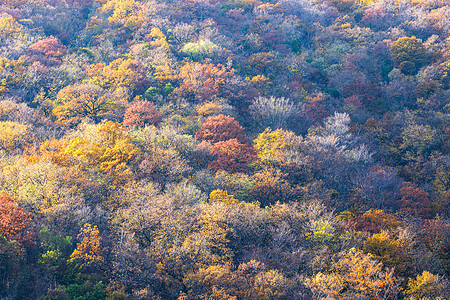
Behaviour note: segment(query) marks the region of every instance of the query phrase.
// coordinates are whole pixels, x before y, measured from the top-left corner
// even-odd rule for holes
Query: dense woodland
[[[0,299],[68,299],[87,300],[110,299],[289,299],[449,299],[450,253],[450,3],[444,0],[29,0],[0,0]]]

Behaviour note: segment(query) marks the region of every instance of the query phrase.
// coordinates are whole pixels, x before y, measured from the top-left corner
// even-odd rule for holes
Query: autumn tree
[[[189,289],[187,295],[187,299],[197,299],[200,297],[208,297],[208,299],[268,299],[283,299],[289,296],[289,280],[279,271],[274,269],[270,270],[261,262],[255,260],[251,260],[240,264],[235,270],[229,265],[219,265],[202,268],[197,272],[186,277],[185,281]]]
[[[394,61],[401,71],[406,75],[415,75],[422,66],[426,63],[427,59],[427,55],[426,50],[421,40],[413,36],[411,37],[402,37],[397,40],[392,44],[391,49],[392,53],[392,57]]]
[[[62,57],[66,54],[67,48],[63,45],[59,39],[53,36],[49,37],[39,41],[30,46],[28,50],[29,54],[45,64],[49,65],[53,65],[61,61]]]
[[[385,211],[378,209],[371,209],[358,216],[352,221],[355,225],[355,229],[362,231],[367,231],[371,233],[379,233],[383,230],[387,231],[396,229],[400,226],[400,222],[394,215],[386,213]]]
[[[427,271],[423,271],[421,275],[417,275],[416,279],[410,278],[407,285],[407,289],[405,290],[405,294],[408,295],[407,300],[429,299],[444,299],[450,296],[448,289],[448,285],[439,275],[435,275]]]
[[[58,140],[46,141],[39,147],[43,157],[49,158],[55,163],[64,166],[78,165],[83,171],[95,166],[99,168],[106,177],[102,179],[108,180],[110,189],[114,187],[119,183],[123,183],[133,177],[133,172],[130,168],[135,159],[141,155],[140,149],[133,144],[132,137],[126,132],[126,128],[122,124],[109,121],[96,125],[85,125],[86,136],[81,136],[68,139],[63,138]],[[90,129],[91,132],[87,133]]]
[[[404,250],[405,246],[402,240],[389,233],[382,231],[381,233],[375,234],[367,239],[364,243],[363,252],[372,254],[375,258],[380,260],[385,266],[391,268],[395,268],[395,274],[404,276],[406,272],[412,273],[412,267],[409,257],[405,254]]]
[[[104,5],[100,9],[101,12],[109,14],[108,21],[112,24],[119,27],[123,26],[131,29],[135,29],[141,26],[144,21],[146,12],[145,7],[139,1],[129,0],[110,0],[106,1],[101,1]]]
[[[206,117],[213,115],[217,115],[218,114],[223,110],[224,106],[218,103],[212,102],[207,102],[203,104],[201,104],[196,106],[196,111],[198,114],[203,116]]]
[[[226,191],[219,190],[215,190],[211,192],[209,199],[210,202],[222,202],[229,205],[235,204],[239,203],[239,200],[235,199],[233,195],[229,195]]]
[[[142,101],[137,101],[133,103],[126,109],[123,122],[124,126],[137,126],[141,127],[147,125],[157,125],[162,120],[162,116],[160,112],[156,109],[153,103],[145,100],[140,100]]]
[[[270,52],[260,52],[251,55],[247,60],[248,66],[250,73],[263,74],[275,73],[279,67],[279,61],[276,59],[274,54]]]
[[[28,244],[26,245],[34,244],[34,234],[32,228],[32,214],[25,211],[16,204],[12,198],[3,194],[0,197],[0,236],[4,236],[9,240],[15,240],[21,243]]]
[[[90,84],[83,84],[79,85],[71,85],[64,88],[58,92],[56,100],[54,104],[53,114],[57,117],[59,122],[63,124],[77,124],[85,118],[90,118],[97,122],[98,122],[105,118],[114,118],[115,111],[120,110],[125,105],[126,100],[120,98],[98,86]]]
[[[233,117],[227,116],[221,114],[217,116],[211,116],[206,119],[202,126],[197,132],[195,136],[197,140],[202,141],[206,141],[211,143],[215,143],[232,139],[237,139],[240,143],[244,144],[248,141],[243,128]]]
[[[354,248],[350,248],[348,252],[344,253],[338,261],[332,265],[332,272],[328,274],[319,273],[307,280],[307,285],[312,290],[315,297],[337,299],[345,298],[352,299],[395,299],[398,292],[397,287],[398,279],[393,275],[393,271],[383,270],[383,264],[376,261],[372,255],[365,255],[362,251],[358,251]]]
[[[20,149],[20,145],[24,145],[26,135],[29,129],[29,127],[25,125],[12,121],[0,121],[0,149],[4,150],[10,153],[12,153]]]
[[[281,202],[287,202],[295,199],[296,191],[284,177],[280,171],[262,170],[250,176],[254,183],[252,187],[248,192],[251,197],[256,201],[260,202],[263,207],[272,205],[278,201]]]
[[[230,172],[246,172],[248,164],[255,160],[256,156],[256,150],[252,147],[247,144],[242,144],[236,138],[225,141],[221,141],[216,143],[212,145],[210,154],[217,157],[214,161],[210,162],[208,166],[216,171],[219,170],[224,170]]]
[[[254,146],[257,151],[257,155],[258,159],[255,163],[256,165],[261,167],[266,166],[288,166],[301,165],[308,160],[300,152],[300,150],[303,145],[303,140],[301,136],[297,136],[293,132],[280,129],[272,130],[269,128],[260,133],[253,142]]]
[[[91,267],[98,266],[105,262],[103,255],[104,251],[101,244],[101,238],[99,235],[99,231],[96,225],[92,226],[87,222],[81,229],[77,239],[80,241],[77,245],[77,247],[70,256],[71,259],[73,259],[80,264],[81,267]]]
[[[7,93],[12,88],[16,86],[20,83],[21,79],[21,75],[24,71],[24,66],[23,68],[24,60],[20,58],[16,60],[9,59],[5,57],[0,57],[0,74],[1,78],[0,83],[0,95]]]
[[[6,43],[9,41],[16,39],[21,40],[27,37],[26,33],[25,32],[25,27],[15,20],[15,18],[11,15],[7,13],[0,13],[0,41],[4,43]]]
[[[127,89],[132,91],[137,88],[141,88],[145,81],[146,76],[144,67],[141,62],[135,59],[127,58],[128,59],[119,58],[107,64],[103,63],[99,63],[89,66],[87,73],[89,77],[89,83],[94,84],[106,89],[109,89],[119,95],[124,93],[122,89]]]
[[[235,77],[234,72],[230,65],[224,65],[220,64],[216,65],[210,64],[204,64],[196,62],[192,62],[180,67],[180,73],[173,77],[168,77],[168,79],[176,79],[180,81],[180,86],[174,90],[174,94],[178,95],[181,97],[200,102],[211,101],[221,96],[221,95],[227,87],[226,84],[229,80]]]
[[[408,182],[403,182],[400,190],[402,197],[400,201],[401,203],[401,208],[399,212],[408,213],[414,216],[429,218],[431,215],[431,202],[429,198],[429,194],[416,186],[412,183]]]
[[[181,50],[184,54],[197,61],[205,57],[211,57],[214,53],[219,51],[219,47],[209,39],[200,39],[200,40],[194,43],[190,42],[185,44],[184,45]]]

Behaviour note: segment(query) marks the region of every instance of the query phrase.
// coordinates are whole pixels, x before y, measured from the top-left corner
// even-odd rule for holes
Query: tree
[[[427,218],[431,217],[431,202],[429,198],[428,199],[429,194],[416,186],[412,183],[408,182],[403,182],[400,191],[401,195],[402,195],[400,212],[404,213],[408,213],[414,216],[420,217]]]
[[[294,134],[293,132],[279,129],[273,131],[267,127],[263,132],[259,134],[257,138],[253,141],[254,147],[257,151],[258,160],[255,165],[262,166],[284,166],[300,164],[302,163],[302,156],[300,152],[303,142],[302,137]]]
[[[20,149],[20,145],[25,142],[25,137],[29,129],[29,127],[25,125],[16,122],[10,121],[0,121],[0,149],[7,151],[8,153],[12,153]]]
[[[58,92],[56,100],[54,104],[53,114],[57,117],[59,122],[63,124],[76,124],[87,118],[91,118],[96,122],[98,122],[105,118],[114,118],[114,112],[121,109],[125,105],[126,101],[117,97],[106,90],[98,86],[90,84],[81,84],[79,85],[71,85],[67,86]]]
[[[219,47],[210,40],[208,39],[201,39],[197,42],[193,43],[187,43],[183,46],[181,50],[184,54],[188,56],[194,60],[199,60],[205,57],[211,57],[215,52],[219,51]]]
[[[18,241],[9,241],[0,234],[0,275],[2,279],[2,283],[0,286],[0,297],[7,297],[12,294],[15,294],[19,297],[24,295],[31,290],[22,291],[25,283],[29,285],[29,283],[24,281],[24,273],[28,271],[27,268],[26,249]]]
[[[296,107],[290,102],[290,100],[283,97],[279,98],[271,97],[270,98],[264,97],[258,97],[253,100],[249,108],[250,109],[250,113],[257,123],[263,128],[270,127],[273,129],[284,128],[290,124],[291,118],[295,116],[298,111]]]
[[[216,160],[210,162],[208,166],[214,170],[224,170],[230,172],[244,172],[248,169],[248,164],[256,159],[256,150],[252,147],[247,144],[242,144],[236,139],[230,139],[232,140],[222,141],[218,142],[212,145],[211,150],[211,155],[216,156]]]
[[[206,141],[211,143],[215,143],[232,139],[237,139],[240,143],[244,144],[248,141],[243,128],[233,117],[227,116],[221,114],[217,116],[212,116],[208,117],[197,132],[195,138],[200,141]]]
[[[223,110],[223,106],[217,103],[213,102],[206,102],[206,103],[199,105],[196,106],[196,112],[200,115],[207,117],[211,115],[215,115],[219,113]]]
[[[418,157],[418,156],[428,152],[432,145],[436,143],[436,131],[428,125],[410,124],[405,127],[402,133],[402,143],[399,148],[407,153],[406,157],[410,159]]]
[[[0,14],[0,42],[5,42],[10,39],[16,39],[22,37],[23,39],[24,31],[24,26],[20,24],[16,21],[14,17],[9,14],[5,13],[1,13],[3,14]]]
[[[67,48],[63,45],[62,45],[60,40],[57,37],[51,36],[47,38],[39,41],[30,46],[28,50],[29,54],[39,60],[43,63],[49,65],[53,65],[61,62],[62,57],[66,54]]]
[[[89,223],[85,223],[82,227],[78,236],[79,243],[77,243],[77,247],[70,256],[70,258],[75,260],[83,268],[98,266],[105,262],[103,255],[104,250],[101,245],[101,238],[99,235],[99,231],[96,225],[92,227]]]
[[[407,289],[405,290],[405,294],[408,295],[408,300],[431,299],[444,299],[450,296],[448,289],[448,283],[446,287],[440,276],[434,275],[427,271],[423,271],[422,274],[418,275],[415,279],[410,278],[407,285]]]
[[[132,91],[137,88],[140,88],[145,82],[146,75],[145,70],[141,62],[137,60],[129,58],[128,59],[122,58],[118,58],[107,65],[104,63],[98,63],[90,66],[87,70],[89,78],[89,83],[94,84],[106,89],[109,89],[119,94],[122,93],[122,89],[128,89]]]
[[[354,220],[355,225],[355,229],[361,231],[367,231],[371,233],[379,233],[383,230],[387,231],[388,230],[394,230],[398,228],[401,224],[395,216],[387,213],[382,210],[378,209],[370,209],[363,214],[357,216]]]
[[[391,49],[393,59],[397,67],[406,75],[415,75],[418,71],[427,61],[427,55],[426,50],[423,44],[421,39],[418,39],[414,36],[410,37],[402,37],[398,39],[392,44]]]
[[[255,75],[263,74],[276,73],[276,72],[279,67],[279,63],[274,54],[270,52],[260,52],[258,53],[252,54],[247,61],[249,70],[250,70],[250,73],[255,73]]]
[[[125,112],[123,123],[126,126],[137,126],[142,127],[146,125],[156,125],[160,123],[162,119],[162,114],[154,107],[153,103],[145,100],[137,101],[127,108]]]
[[[279,171],[262,170],[250,176],[254,183],[252,187],[249,191],[249,195],[256,201],[260,202],[263,207],[272,205],[276,203],[277,201],[282,202],[288,202],[295,199],[295,189],[283,178],[283,174]]]
[[[391,299],[395,299],[398,292],[397,287],[398,280],[394,277],[393,272],[388,270],[384,271],[382,263],[377,262],[372,255],[365,255],[362,251],[358,251],[352,247],[348,252],[344,253],[338,261],[331,266],[333,271],[329,274],[318,273],[311,278],[307,279],[307,285],[313,292],[316,298],[322,299],[326,298],[335,299],[374,299],[378,300]]]
[[[174,94],[179,96],[185,98],[198,102],[212,101],[221,96],[221,95],[227,87],[227,81],[235,77],[234,71],[231,67],[231,65],[221,65],[223,64],[214,65],[210,63],[204,64],[196,62],[188,63],[180,67],[180,73],[174,77],[172,76],[167,79],[178,79],[182,84],[174,90]]]
[[[4,195],[0,195],[0,236],[5,236],[9,241],[14,241],[14,240],[27,245],[31,245],[35,243],[34,238],[34,234],[32,228],[32,214],[23,210],[22,208],[18,207],[12,198],[3,194]]]
[[[100,10],[102,12],[107,12],[112,14],[108,19],[109,23],[113,24],[117,26],[123,26],[127,27],[131,29],[136,29],[141,26],[145,19],[145,8],[139,1],[129,0],[109,0],[105,1],[100,1],[104,3]]]
[[[312,221],[312,222],[310,226],[309,231],[306,235],[307,239],[312,241],[314,245],[317,245],[318,247],[322,247],[331,242],[335,239],[335,229],[332,225],[328,220],[319,220],[317,221]]]
[[[0,57],[0,95],[7,93],[13,87],[17,85],[21,82],[21,75],[24,70],[23,66],[24,62],[22,58],[15,60],[7,59],[9,58]]]
[[[187,275],[184,281],[189,289],[186,299],[197,299],[201,298],[210,299],[247,299],[251,300],[262,299],[283,299],[290,296],[288,292],[289,280],[279,270],[268,270],[264,264],[256,260],[241,263],[234,271],[229,264],[210,266],[206,268],[200,268],[196,273]]]
[[[222,202],[229,205],[235,204],[239,203],[239,200],[235,199],[233,195],[229,195],[226,191],[223,191],[218,189],[211,192],[209,199],[209,202],[213,203],[214,202]]]
[[[390,268],[395,268],[395,274],[404,276],[407,272],[411,273],[413,271],[413,267],[410,263],[409,258],[405,255],[404,251],[405,245],[403,245],[401,240],[396,238],[390,234],[384,231],[383,230],[380,234],[375,234],[367,239],[364,243],[363,250],[366,253],[370,253],[374,258],[378,259],[386,266]]]

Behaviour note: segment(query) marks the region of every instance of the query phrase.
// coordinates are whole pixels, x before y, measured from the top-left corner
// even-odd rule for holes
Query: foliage
[[[228,65],[224,65],[220,64],[216,65],[209,63],[204,64],[196,62],[190,62],[181,67],[180,68],[180,72],[174,78],[171,76],[167,79],[177,79],[182,83],[173,91],[176,95],[180,95],[196,102],[210,101],[219,97],[226,86],[227,81],[234,76],[234,70]]]
[[[256,150],[252,147],[246,144],[242,144],[236,139],[235,138],[228,140],[224,141],[220,141],[212,145],[210,154],[217,157],[214,161],[210,162],[208,166],[214,170],[224,170],[230,172],[246,172],[248,164],[254,161],[256,157]]]
[[[403,251],[404,247],[401,240],[397,239],[383,230],[380,234],[375,234],[367,239],[364,243],[363,252],[372,254],[375,258],[380,260],[386,266],[391,268],[395,267],[395,273],[400,275],[404,275],[408,271],[409,264],[408,266],[409,260]]]
[[[114,110],[120,109],[126,102],[98,86],[87,84],[81,84],[83,85],[67,86],[57,93],[57,99],[54,104],[53,114],[57,117],[59,122],[63,124],[77,124],[86,118],[90,118],[99,123],[103,118],[114,118]]]
[[[35,243],[34,238],[35,235],[32,228],[32,214],[23,210],[22,208],[18,207],[14,200],[6,195],[2,195],[0,198],[0,236],[6,237],[9,241],[17,241],[24,244],[29,245]]]
[[[211,56],[214,52],[218,50],[219,47],[210,40],[208,39],[204,39],[206,40],[199,40],[198,42],[194,43],[187,43],[182,47],[181,51],[192,59],[197,60],[207,56]]]
[[[222,105],[214,103],[215,102],[208,102],[201,105],[196,106],[196,110],[198,114],[206,117],[210,115],[216,114],[222,111]]]
[[[30,55],[35,56],[42,62],[46,64],[54,64],[60,62],[62,57],[66,54],[67,48],[63,45],[62,45],[60,40],[53,36],[47,38],[39,41],[31,45],[28,50]]]
[[[225,191],[219,190],[215,190],[211,192],[209,200],[211,202],[222,202],[229,205],[235,204],[239,202],[238,200],[233,197],[233,195],[227,195],[229,194]]]
[[[307,239],[309,239],[315,243],[319,245],[326,245],[326,244],[331,242],[335,237],[334,233],[335,229],[334,228],[330,223],[329,221],[324,220],[320,220],[318,221],[313,221],[309,229],[310,231],[307,235]]]
[[[412,75],[416,74],[420,67],[426,63],[427,59],[427,55],[425,47],[424,47],[421,39],[418,39],[414,36],[410,37],[401,37],[391,45],[392,56],[394,60],[402,72],[407,75]]]
[[[135,102],[130,106],[126,109],[123,122],[124,126],[139,126],[141,127],[147,125],[157,125],[162,119],[162,115],[157,110],[152,103],[144,100],[145,101],[139,101]]]
[[[434,275],[427,271],[423,271],[421,275],[417,275],[416,279],[410,279],[408,282],[408,287],[405,293],[409,296],[408,299],[412,300],[417,299],[432,298],[439,299],[443,299],[446,297],[444,288],[445,288],[444,284],[439,280],[439,276]]]
[[[107,64],[100,63],[89,66],[87,71],[89,78],[89,83],[94,84],[106,89],[116,90],[117,96],[119,96],[121,91],[120,88],[127,88],[133,90],[145,78],[145,73],[140,62],[136,60],[130,59],[119,58]]]
[[[255,163],[262,166],[278,165],[284,165],[294,163],[290,158],[296,151],[301,146],[302,140],[300,136],[297,136],[292,132],[279,129],[273,131],[267,128],[264,132],[260,133],[257,138],[253,141],[255,149],[257,150],[258,161]]]
[[[103,12],[113,13],[108,18],[109,23],[119,26],[124,26],[133,29],[140,26],[144,20],[145,12],[144,8],[138,1],[130,0],[107,0],[99,10]]]
[[[187,277],[185,281],[189,288],[188,299],[194,299],[199,296],[214,297],[221,297],[221,299],[236,299],[240,298],[247,299],[282,299],[287,295],[288,281],[281,273],[276,270],[267,270],[265,265],[258,261],[252,260],[246,263],[241,263],[236,270],[232,270],[229,265],[225,265],[211,266],[207,268],[201,268],[198,272]],[[203,291],[202,295],[199,291]]]
[[[12,121],[0,121],[0,149],[10,152],[14,152],[15,150],[19,148],[20,144],[24,142],[26,134],[28,130],[28,126]]]
[[[412,184],[408,182],[404,182],[400,191],[402,195],[401,203],[402,207],[400,211],[406,213],[410,213],[415,216],[428,217],[431,215],[431,202],[428,198],[429,194],[422,190],[416,187]]]
[[[360,298],[373,299],[395,299],[397,293],[395,288],[398,279],[394,277],[392,271],[383,271],[383,265],[375,260],[371,255],[366,255],[352,247],[348,252],[343,254],[341,258],[332,266],[333,272],[329,274],[318,273],[313,277],[307,280],[307,285],[312,288],[317,297],[324,298],[328,297],[335,298],[352,298],[356,299]]]
[[[206,119],[202,126],[197,132],[195,136],[197,140],[202,141],[206,141],[212,143],[223,142],[232,139],[237,139],[241,143],[247,143],[247,138],[243,128],[233,117],[227,116],[221,114],[217,116],[211,116]]]
[[[272,97],[268,98],[260,97],[253,100],[250,108],[250,112],[252,116],[259,125],[263,128],[267,127],[271,127],[272,129],[285,128],[296,114],[297,110],[295,106],[290,103],[289,99]]]
[[[103,251],[101,244],[101,238],[99,235],[99,231],[95,225],[92,227],[90,224],[86,223],[81,230],[80,234],[78,236],[78,240],[80,241],[77,245],[77,247],[70,256],[70,258],[81,264],[79,266],[86,268],[100,265],[104,262]]]
[[[450,8],[447,0],[330,0],[326,1],[192,0],[2,0],[0,6],[0,190],[7,192],[0,195],[0,299],[446,299],[450,272],[450,168],[449,152],[450,72]]]

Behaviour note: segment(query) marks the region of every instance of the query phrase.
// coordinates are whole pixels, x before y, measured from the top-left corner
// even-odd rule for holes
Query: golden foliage
[[[98,265],[104,262],[103,251],[101,244],[101,238],[99,235],[99,231],[95,224],[93,228],[89,223],[85,223],[78,237],[80,241],[77,245],[77,247],[70,256],[70,258],[75,260],[81,264],[81,267],[89,267],[93,266]]]
[[[397,279],[393,275],[393,271],[383,271],[383,265],[373,259],[372,255],[366,255],[362,252],[352,248],[340,258],[338,262],[334,263],[332,267],[334,272],[327,274],[319,273],[307,280],[306,285],[312,289],[313,293],[317,295],[317,299],[374,299],[378,300],[391,299],[395,299]]]
[[[427,271],[423,271],[421,275],[417,275],[416,279],[409,279],[405,293],[408,295],[408,300],[431,299],[444,299],[444,286],[439,280],[438,276],[434,275]]]
[[[0,16],[0,37],[15,38],[21,33],[23,26],[18,23],[11,15],[7,14],[3,14],[1,15]]]
[[[400,226],[401,223],[400,223],[396,217],[390,214],[386,213],[382,210],[376,209],[369,209],[371,210],[367,211],[363,214],[363,218],[382,228],[387,230],[387,229],[391,230],[396,228]]]
[[[291,160],[290,155],[300,148],[301,137],[297,137],[293,132],[280,129],[273,131],[268,127],[264,132],[260,133],[257,138],[253,141],[254,147],[257,151],[258,160],[254,163],[258,166],[268,166],[276,164],[289,164]]]
[[[141,153],[140,149],[133,145],[131,136],[126,133],[126,128],[119,123],[109,121],[96,126],[95,135],[95,139],[89,140],[82,137],[76,137],[69,139],[64,139],[48,141],[44,142],[40,148],[42,158],[48,158],[53,162],[59,165],[68,166],[75,164],[82,166],[85,170],[96,165],[111,180],[113,185],[120,182],[128,181],[133,174],[128,165],[137,158]]]
[[[236,204],[239,203],[239,200],[235,199],[233,195],[227,195],[229,194],[225,191],[219,190],[215,190],[211,192],[209,200],[211,203],[214,202],[222,202],[228,205]]]
[[[381,260],[385,266],[393,268],[395,267],[396,274],[402,274],[407,271],[407,259],[402,250],[404,247],[401,240],[397,239],[383,230],[380,234],[375,234],[367,239],[364,244],[363,248],[363,252],[372,254],[375,258]]]
[[[206,102],[206,103],[199,105],[196,106],[196,111],[198,114],[203,116],[206,117],[208,116],[217,114],[221,112],[223,108],[222,105],[212,102]]]
[[[87,85],[84,84],[80,85],[67,86],[58,92],[54,106],[53,113],[58,119],[60,123],[65,124],[78,123],[83,119],[89,117],[96,121],[99,121],[112,113],[114,109],[122,107],[126,104],[125,100],[116,97],[110,93],[95,85]]]
[[[23,64],[24,62],[22,57],[17,60],[12,60],[5,58],[0,57],[0,95],[1,95],[9,91],[8,86],[12,86],[20,82],[20,74],[24,71]]]
[[[127,88],[132,89],[145,77],[145,73],[143,71],[139,62],[130,58],[126,59],[122,58],[118,58],[107,65],[104,63],[99,63],[90,66],[87,71],[89,78],[89,83],[108,89],[116,90],[120,88]]]
[[[99,10],[103,12],[113,13],[108,19],[109,23],[116,25],[123,26],[133,29],[140,27],[144,21],[145,13],[146,11],[144,6],[140,2],[132,0],[108,0]]]
[[[23,142],[28,128],[27,126],[16,122],[10,121],[2,121],[0,124],[0,149],[2,149],[9,152],[12,151],[18,147],[19,143]]]

